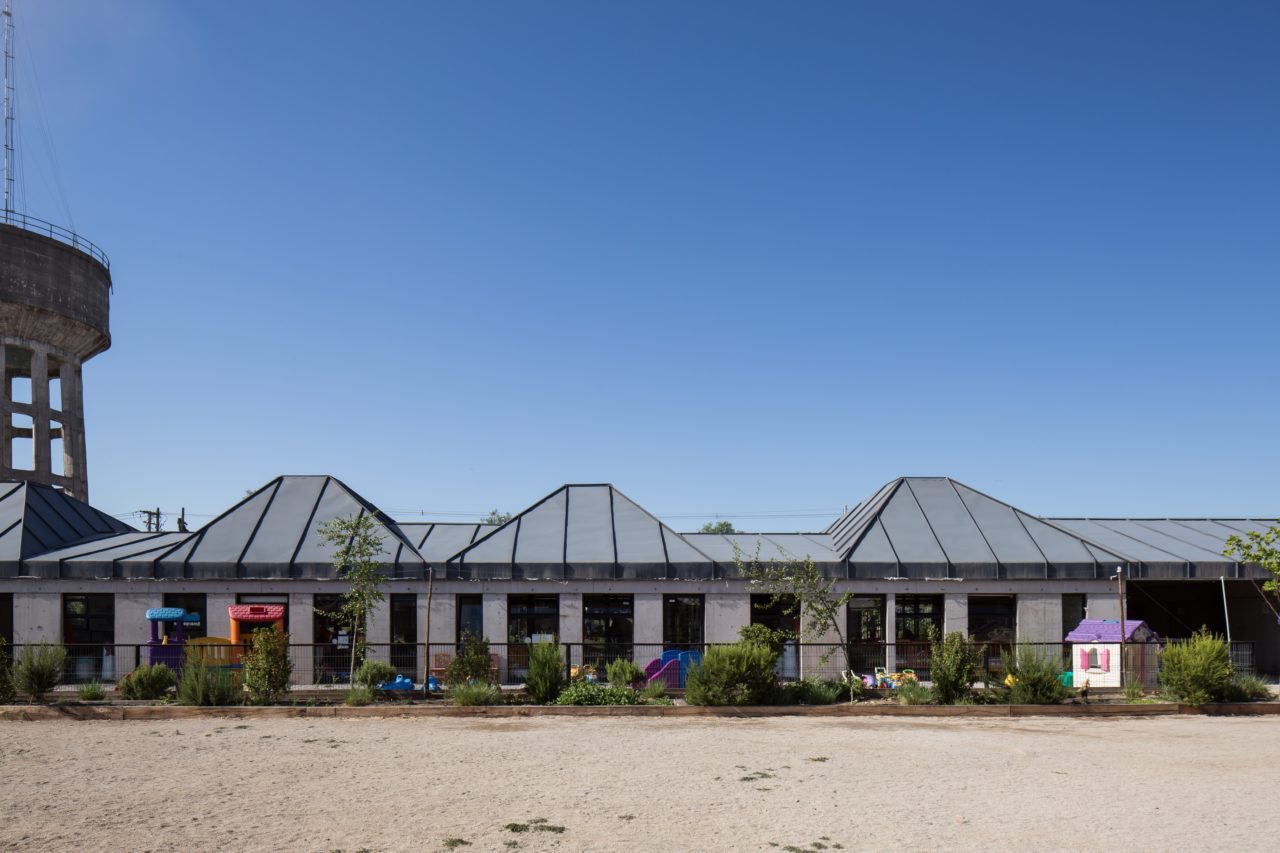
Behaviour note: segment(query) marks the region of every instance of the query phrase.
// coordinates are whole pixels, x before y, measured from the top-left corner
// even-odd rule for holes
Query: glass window
[[[794,597],[786,595],[776,597],[768,594],[754,594],[750,596],[751,625],[763,625],[774,630],[786,631],[793,638],[799,635],[800,627],[800,613]]]
[[[90,644],[114,644],[114,594],[65,594],[63,598],[63,623],[64,641],[67,645]]]
[[[559,608],[558,595],[508,595],[508,641],[512,643],[529,643],[555,640],[559,631]]]
[[[194,613],[200,617],[198,622],[184,622],[183,628],[184,636],[188,639],[207,637],[207,618],[206,595],[202,593],[164,593],[163,598],[163,606],[181,608],[189,614]]]
[[[704,597],[700,595],[665,595],[663,601],[663,643],[667,646],[700,645],[704,642]]]
[[[883,630],[885,610],[885,598],[881,594],[872,596],[856,596],[849,600],[847,611],[847,634],[849,642],[884,642],[884,634]]]
[[[583,595],[583,625],[584,659],[599,666],[618,658],[632,659],[633,655],[632,643],[634,634],[633,599],[632,595]]]
[[[340,623],[337,614],[342,605],[342,598],[340,594],[327,593],[313,595],[313,643],[317,645],[331,645],[348,648],[348,627]]]
[[[896,629],[896,639],[900,641],[924,641],[928,639],[930,625],[940,632],[942,628],[943,600],[942,595],[897,595],[895,599]]]
[[[981,596],[969,595],[968,600],[968,617],[969,633],[972,638],[983,643],[1007,645],[1015,642],[1016,612],[1016,597],[1011,595],[1005,596]]]
[[[417,594],[390,594],[389,599],[390,631],[390,662],[397,672],[412,677],[417,671],[418,650],[417,639]]]
[[[456,596],[456,640],[460,643],[464,634],[469,634],[478,638],[485,637],[483,626],[483,602],[482,595],[467,594]]]

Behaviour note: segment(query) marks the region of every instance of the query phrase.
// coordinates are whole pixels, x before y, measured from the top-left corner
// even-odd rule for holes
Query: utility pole
[[[146,532],[161,532],[163,521],[163,515],[158,507],[153,510],[149,509],[143,509],[138,511],[146,516]]]
[[[1123,583],[1123,567],[1117,566],[1116,575],[1119,598],[1120,610],[1119,654],[1120,660],[1119,667],[1121,691],[1125,686],[1125,645],[1126,623],[1126,610]]]
[[[185,507],[181,507],[179,516],[177,520],[178,530],[180,532],[189,532],[185,517]]]

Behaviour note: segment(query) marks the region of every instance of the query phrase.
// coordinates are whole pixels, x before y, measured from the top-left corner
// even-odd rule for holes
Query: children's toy
[[[396,691],[400,692],[407,691],[412,691],[416,689],[413,680],[403,675],[397,675],[393,681],[379,685],[379,690],[384,691]]]
[[[645,667],[644,672],[647,681],[663,683],[668,689],[683,689],[686,685],[689,668],[701,663],[702,651],[670,649],[663,651],[660,657],[652,661]]]
[[[915,671],[911,669],[905,669],[900,672],[888,673],[885,667],[876,667],[874,671],[874,687],[879,688],[898,689],[905,681],[918,681]]]
[[[185,638],[183,630],[187,614],[184,609],[173,607],[149,608],[145,613],[145,618],[150,622],[150,638],[148,642],[148,661],[152,666],[161,663],[176,671],[182,665],[185,642]],[[169,633],[166,626],[173,624],[172,633]]]
[[[1085,619],[1065,637],[1065,642],[1072,644],[1073,684],[1080,687],[1087,679],[1096,687],[1121,687],[1120,671],[1121,629],[1119,620],[1095,620]],[[1152,687],[1157,683],[1156,658],[1159,647],[1159,638],[1143,620],[1126,620],[1124,627],[1124,645],[1126,683],[1140,683]]]
[[[239,664],[248,636],[242,633],[242,628],[248,627],[248,635],[254,630],[266,626],[274,626],[277,630],[284,631],[285,606],[276,604],[234,604],[228,606],[230,621],[230,634],[229,641],[231,648],[232,664]]]

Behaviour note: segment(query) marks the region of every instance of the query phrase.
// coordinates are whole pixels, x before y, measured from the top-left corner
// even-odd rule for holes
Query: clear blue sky
[[[15,0],[27,58],[34,67],[75,225],[112,256],[114,345],[85,368],[91,500],[110,513],[151,506],[213,514],[278,473],[333,473],[386,509],[460,512],[523,508],[564,481],[609,481],[683,530],[702,524],[696,513],[817,513],[739,521],[755,529],[814,529],[898,474],[947,474],[1039,514],[1280,514],[1276,327],[1280,306],[1280,5],[1273,3],[338,3]],[[62,221],[30,95],[22,90],[28,212]]]

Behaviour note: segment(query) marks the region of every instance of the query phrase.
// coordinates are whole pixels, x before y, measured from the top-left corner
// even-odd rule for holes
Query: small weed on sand
[[[558,834],[564,833],[567,829],[563,826],[550,824],[546,818],[538,818],[530,820],[526,823],[510,823],[505,825],[504,829],[514,833],[537,832],[548,832]]]
[[[755,771],[747,775],[740,777],[738,781],[743,782],[748,782],[766,779],[776,778],[774,774],[767,771]]]
[[[623,815],[619,815],[619,819],[625,821],[629,821],[634,820],[636,816],[633,814],[627,814]]]
[[[453,837],[442,840],[442,845],[447,849],[452,849],[464,846],[471,846],[472,843],[462,838]]]
[[[816,756],[805,759],[810,762],[820,763],[827,762],[830,758],[826,756]]]

